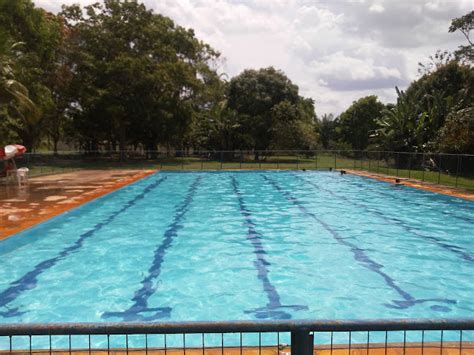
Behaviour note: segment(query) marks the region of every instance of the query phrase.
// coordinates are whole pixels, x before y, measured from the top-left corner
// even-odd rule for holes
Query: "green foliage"
[[[377,127],[376,121],[384,107],[382,103],[378,101],[377,96],[367,96],[355,101],[345,112],[340,115],[338,129],[342,140],[350,144],[353,150],[365,150],[369,144],[369,136]]]
[[[474,63],[474,50],[473,43],[470,38],[470,31],[474,29],[474,11],[471,12],[461,17],[453,19],[450,27],[448,32],[454,32],[459,31],[465,36],[468,43],[467,45],[460,46],[454,53],[457,59],[461,61],[465,60],[465,61],[469,62]]]
[[[444,125],[439,133],[438,142],[440,151],[451,153],[457,153],[474,152],[474,105],[463,109],[454,111],[449,114]]]
[[[339,124],[338,119],[334,118],[333,114],[324,114],[321,119],[316,121],[316,130],[319,136],[319,138],[322,148],[326,150],[333,149],[338,139],[336,129]]]
[[[107,141],[113,149],[117,141],[122,151],[130,144],[142,144],[148,149],[156,149],[158,144],[179,147],[185,140],[195,112],[207,100],[203,93],[208,79],[216,75],[209,65],[220,55],[196,38],[193,31],[175,25],[170,18],[154,14],[143,5],[136,2],[107,0],[103,5],[99,3],[85,7],[85,13],[76,5],[63,8],[63,15],[70,31],[71,55],[75,69],[73,84],[76,104],[72,116],[77,139],[88,149],[97,149],[99,142]]]
[[[316,140],[313,127],[315,119],[314,102],[310,99],[305,99],[299,96],[297,87],[281,72],[271,67],[258,70],[247,70],[230,80],[228,95],[228,107],[237,112],[240,117],[240,132],[242,136],[248,137],[245,144],[247,149],[263,150],[270,149],[293,149],[314,146]]]
[[[473,103],[474,75],[471,67],[452,61],[425,75],[418,80],[412,83],[405,93],[397,89],[398,97],[397,104],[389,109],[384,110],[381,118],[378,122],[379,128],[377,132],[376,139],[382,149],[388,150],[424,152],[437,150],[440,148],[439,131],[444,125],[447,117],[454,112],[471,107]]]
[[[270,67],[258,70],[246,70],[228,82],[215,70],[220,54],[197,38],[192,30],[178,26],[169,18],[156,14],[137,1],[107,0],[82,8],[78,5],[65,6],[60,14],[54,15],[35,7],[31,0],[0,0],[0,145],[19,140],[30,149],[35,149],[47,140],[56,152],[59,142],[68,141],[89,150],[141,148],[151,150],[159,148],[224,150],[311,149],[321,146],[325,149],[369,149],[373,142],[378,149],[423,152],[441,150],[472,153],[472,111],[474,94],[473,49],[469,34],[473,27],[474,11],[453,20],[449,32],[462,32],[468,43],[453,54],[439,50],[427,64],[420,65],[421,76],[404,92],[398,90],[397,104],[384,106],[375,96],[367,96],[356,101],[336,119],[326,115],[317,120],[314,101],[300,96],[298,87],[282,72]]]
[[[37,105],[30,99],[28,89],[16,79],[16,63],[19,57],[18,49],[23,43],[13,43],[3,33],[0,37],[0,137],[0,141],[7,142],[12,139],[16,138],[11,132],[15,132],[21,137],[29,137],[35,130],[39,119],[41,115]]]
[[[0,0],[0,31],[13,41],[22,44],[15,51],[14,64],[12,68],[12,74],[17,82],[23,83],[22,94],[28,97],[31,101],[36,103],[34,110],[30,103],[28,109],[24,105],[12,106],[7,110],[3,110],[6,120],[4,128],[13,133],[30,149],[34,149],[39,142],[43,131],[44,114],[53,109],[53,102],[48,83],[52,74],[55,64],[55,49],[59,44],[60,37],[59,22],[56,16],[47,13],[41,9],[35,8],[33,3],[29,0],[20,0],[16,1]]]

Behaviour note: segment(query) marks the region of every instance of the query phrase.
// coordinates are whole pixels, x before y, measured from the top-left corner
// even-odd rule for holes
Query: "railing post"
[[[377,173],[379,173],[380,165],[380,152],[378,152],[377,155]]]
[[[411,178],[411,173],[412,157],[412,153],[407,153],[409,154],[408,165],[408,177]]]
[[[460,168],[461,162],[461,155],[458,155],[457,158],[457,167],[456,172],[455,187],[458,187],[458,180]]]
[[[438,167],[438,184],[440,184],[441,178],[441,156],[442,158],[441,154],[439,154]]]
[[[313,346],[314,339],[313,335],[308,332],[310,331],[292,331],[291,334],[291,355],[313,355],[313,350],[314,344]]]
[[[398,151],[396,154],[396,176],[399,177],[399,172],[400,158],[400,154]]]
[[[422,158],[421,169],[422,167],[422,180],[424,183],[425,173],[425,153],[423,153]]]

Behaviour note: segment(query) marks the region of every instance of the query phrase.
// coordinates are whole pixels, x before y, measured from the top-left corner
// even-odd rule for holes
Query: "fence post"
[[[307,331],[292,331],[291,334],[291,355],[313,355],[313,348],[314,336]]]
[[[299,166],[299,157],[297,152],[296,154],[296,170],[298,170]]]
[[[315,170],[319,169],[318,168],[318,154],[319,153],[315,152]]]
[[[220,154],[220,168],[222,171],[223,167],[223,151],[221,151]]]
[[[409,153],[408,168],[408,177],[411,178],[411,169],[412,157],[412,153]]]
[[[396,154],[396,176],[399,177],[399,168],[400,158],[400,154],[398,151]]]
[[[422,170],[422,180],[424,183],[425,173],[425,153],[423,153],[422,158],[422,162],[421,166]]]
[[[438,184],[440,184],[441,176],[441,156],[442,158],[441,154],[439,154],[438,167]]]
[[[380,165],[380,152],[378,152],[377,155],[377,173],[379,173]]]
[[[457,167],[456,172],[455,187],[458,187],[458,179],[459,173],[461,162],[461,155],[458,155],[457,158]]]
[[[337,153],[335,150],[334,155],[334,170],[336,170],[337,166]]]
[[[240,151],[240,169],[242,169],[242,163],[243,157],[243,153],[244,152]]]

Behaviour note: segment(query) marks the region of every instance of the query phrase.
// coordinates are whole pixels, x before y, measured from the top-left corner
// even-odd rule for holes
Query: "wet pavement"
[[[30,178],[28,184],[20,188],[15,184],[6,185],[4,181],[0,181],[0,240],[46,220],[66,211],[147,176],[154,172],[149,170],[82,170],[73,172]]]

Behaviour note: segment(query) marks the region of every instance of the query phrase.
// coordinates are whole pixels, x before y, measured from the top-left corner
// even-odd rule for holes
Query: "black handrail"
[[[33,324],[0,324],[0,336],[51,335],[86,335],[129,334],[179,334],[212,333],[297,332],[347,332],[370,331],[426,331],[455,330],[459,331],[474,330],[474,318],[466,319],[388,319],[366,320],[292,320],[254,321],[224,321],[202,322],[165,322],[155,323],[151,322],[91,323],[55,323]]]

